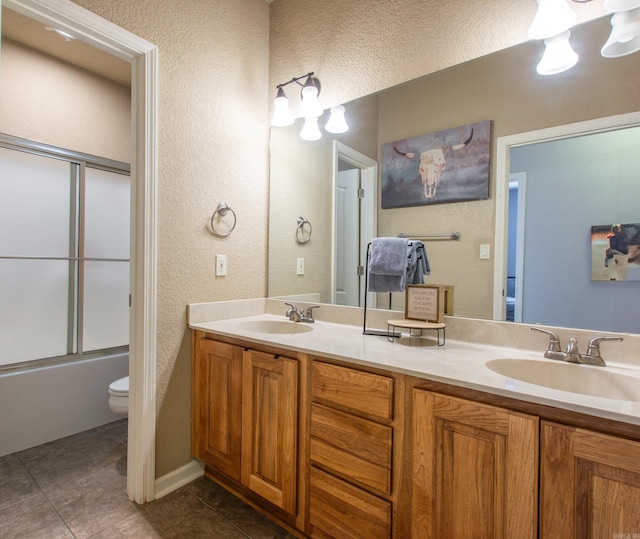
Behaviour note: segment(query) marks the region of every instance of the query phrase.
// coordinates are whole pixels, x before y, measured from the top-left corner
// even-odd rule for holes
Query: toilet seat
[[[127,376],[116,380],[109,385],[109,393],[111,396],[124,397],[128,397],[129,393],[129,377]]]

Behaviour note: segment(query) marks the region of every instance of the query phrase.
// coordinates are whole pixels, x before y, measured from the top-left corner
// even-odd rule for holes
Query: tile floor
[[[95,429],[0,458],[0,535],[1,539],[116,538],[168,538],[293,539],[293,536],[211,481],[202,477],[158,500],[141,506],[129,501],[126,495],[126,461],[127,423],[125,419]]]

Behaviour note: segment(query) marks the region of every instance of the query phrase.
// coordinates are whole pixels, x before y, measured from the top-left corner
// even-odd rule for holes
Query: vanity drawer
[[[311,460],[324,468],[329,469],[384,494],[391,494],[391,484],[392,428],[372,421],[314,403],[311,412],[311,439],[310,446]]]
[[[330,403],[357,411],[386,420],[391,420],[393,416],[393,378],[326,363],[314,360],[312,370],[312,397],[321,399],[326,403]]]
[[[312,466],[310,472],[310,514],[309,521],[312,526],[335,538],[346,539],[379,539],[391,537],[391,503],[366,492]]]

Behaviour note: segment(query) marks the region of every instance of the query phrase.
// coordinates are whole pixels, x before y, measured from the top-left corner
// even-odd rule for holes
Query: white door
[[[360,187],[360,169],[354,169],[338,171],[336,187],[336,222],[337,226],[336,249],[336,279],[335,302],[339,305],[359,306],[359,277],[358,273],[359,259],[359,220],[360,211],[358,194]]]

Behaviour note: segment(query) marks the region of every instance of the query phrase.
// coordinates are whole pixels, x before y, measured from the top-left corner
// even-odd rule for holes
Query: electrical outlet
[[[304,258],[297,258],[297,275],[304,275]]]
[[[216,276],[226,276],[227,272],[227,256],[219,253],[216,257]]]
[[[488,244],[481,244],[480,247],[480,251],[479,258],[482,259],[490,259],[490,245]]]

